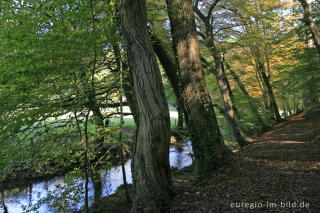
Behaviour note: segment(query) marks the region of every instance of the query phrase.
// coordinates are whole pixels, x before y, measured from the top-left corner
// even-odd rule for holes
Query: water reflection
[[[76,178],[69,180],[65,177],[55,177],[53,179],[29,185],[25,187],[19,187],[4,192],[1,198],[0,212],[5,212],[5,207],[9,213],[16,213],[25,212],[27,208],[31,212],[47,213],[64,212],[72,212],[80,210],[84,205],[84,190],[85,180],[80,178]],[[89,205],[100,198],[114,193],[119,186],[123,183],[123,178],[121,169],[121,165],[112,167],[110,170],[94,174],[95,178],[94,183],[90,181],[88,194],[89,196]],[[192,164],[191,152],[191,142],[187,142],[182,148],[181,151],[173,147],[170,148],[170,165],[179,169]],[[131,168],[131,158],[125,164],[126,177],[129,184],[132,183]],[[35,209],[29,208],[33,206],[36,207]]]

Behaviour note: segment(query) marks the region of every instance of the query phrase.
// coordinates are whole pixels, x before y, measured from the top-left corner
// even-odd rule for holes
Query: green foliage
[[[120,36],[117,28],[118,20],[114,15],[116,7],[115,1],[109,1],[105,3],[101,1],[73,1],[67,0],[42,2],[31,0],[25,1],[0,1],[0,26],[0,64],[0,161],[1,181],[9,175],[17,175],[22,172],[34,172],[33,176],[52,174],[68,168],[82,160],[83,154],[83,146],[80,142],[79,130],[76,120],[84,120],[84,113],[96,106],[100,111],[105,107],[114,103],[118,95],[118,74],[114,72],[117,68],[112,46],[120,44]],[[99,136],[97,132],[97,114],[90,115],[88,130],[91,149],[94,150],[94,142]],[[114,134],[106,139],[106,146],[116,139]],[[80,124],[82,135],[84,130],[84,123]],[[108,112],[101,115],[106,116]]]
[[[118,46],[123,57],[121,37],[117,12],[118,1],[80,0],[49,0],[45,1],[25,0],[23,1],[0,1],[0,179],[0,183],[8,178],[23,175],[35,177],[60,173],[72,168],[73,172],[69,173],[70,181],[67,185],[60,188],[64,192],[62,198],[53,193],[45,199],[52,201],[52,206],[63,212],[69,204],[66,200],[77,200],[84,190],[72,182],[73,177],[83,177],[84,158],[86,149],[90,160],[97,158],[97,140],[103,136],[106,150],[119,145],[119,118],[115,116],[110,118],[109,126],[100,125],[113,113],[105,109],[119,101],[119,77],[117,59],[113,46]],[[225,60],[232,65],[251,96],[250,101],[241,91],[231,75],[227,75],[234,96],[233,103],[240,115],[238,121],[243,130],[249,133],[261,128],[249,108],[248,101],[252,102],[268,126],[274,123],[272,112],[264,104],[263,85],[260,89],[256,60],[260,57],[266,67],[270,65],[270,80],[282,112],[293,114],[303,107],[310,107],[319,101],[320,91],[320,58],[315,49],[310,43],[311,35],[308,28],[297,18],[303,16],[300,5],[281,4],[279,0],[241,1],[220,1],[213,10],[209,21],[213,26],[215,44],[218,52],[224,54]],[[147,1],[149,26],[163,43],[171,57],[174,59],[165,1]],[[209,91],[214,103],[223,106],[214,76],[206,71],[205,76]],[[233,149],[238,148],[223,116],[219,114],[218,119],[220,129],[228,146]],[[168,102],[175,106],[176,98],[168,80],[163,74],[163,80]],[[209,61],[213,61],[209,48],[205,48],[204,41],[200,35],[202,56]],[[124,132],[123,147],[129,150],[134,132]],[[202,12],[207,13],[214,0],[199,1],[199,7]],[[85,114],[90,111],[88,122],[88,145],[84,145]],[[313,9],[314,21],[319,24],[320,8],[315,1]],[[132,127],[136,125],[132,118],[124,118],[124,127]],[[199,33],[206,33],[203,23],[197,20],[197,29]],[[171,118],[171,128],[175,128],[178,118]],[[37,205],[28,210],[37,210]],[[111,160],[107,154],[105,160]],[[70,191],[75,192],[71,198]]]

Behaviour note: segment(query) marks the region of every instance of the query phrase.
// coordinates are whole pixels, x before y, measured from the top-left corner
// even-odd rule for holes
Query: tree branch
[[[213,10],[216,6],[220,0],[216,0],[210,7],[207,15],[206,18],[208,21],[211,17],[212,13]]]

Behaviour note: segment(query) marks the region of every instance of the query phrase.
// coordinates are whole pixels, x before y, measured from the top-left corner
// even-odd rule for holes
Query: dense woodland
[[[112,165],[121,164],[123,169],[127,158],[132,158],[131,165],[133,184],[129,185],[123,179],[127,208],[135,212],[169,212],[173,205],[172,200],[176,195],[175,185],[172,180],[175,170],[170,169],[169,156],[170,139],[178,146],[191,140],[193,162],[191,175],[195,184],[200,184],[232,158],[233,151],[245,149],[260,134],[300,113],[314,108],[320,101],[320,1],[293,0],[119,0],[12,0],[0,2],[0,195],[3,212],[9,212],[5,205],[6,190],[17,183],[61,175],[85,178],[85,187],[77,194],[85,194],[82,211],[95,213],[94,207],[99,207],[101,198],[101,180],[98,170],[108,170]],[[93,183],[96,194],[93,207],[88,202],[88,182]],[[174,110],[178,116],[170,116]],[[71,199],[66,192],[65,199]],[[62,205],[58,212],[64,212]],[[126,106],[131,111],[123,111]],[[28,212],[35,211],[34,206]],[[71,186],[64,190],[71,191]]]

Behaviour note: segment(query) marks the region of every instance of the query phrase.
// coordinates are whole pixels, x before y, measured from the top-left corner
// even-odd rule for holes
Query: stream
[[[81,178],[71,178],[70,174],[62,177],[56,177],[46,181],[38,182],[22,187],[18,187],[7,190],[4,191],[3,195],[0,194],[0,213],[5,212],[4,208],[6,207],[9,213],[35,212],[44,213],[69,212],[73,212],[81,210],[84,205],[84,190],[85,180]],[[101,197],[107,196],[113,194],[119,186],[123,184],[123,180],[121,166],[119,165],[112,167],[109,171],[100,171],[101,181],[101,188],[99,193]],[[170,166],[179,169],[192,164],[192,159],[190,153],[192,152],[191,141],[185,143],[181,149],[171,147],[169,156],[170,160]],[[131,159],[128,159],[125,165],[126,177],[128,183],[132,183],[131,170]],[[88,193],[89,197],[89,205],[93,204],[95,193],[93,184],[90,180]]]

